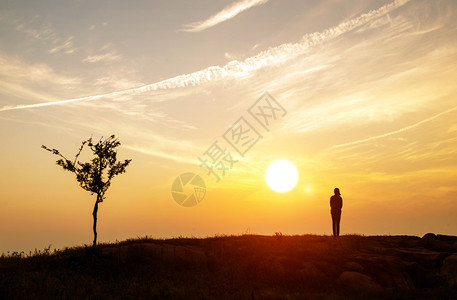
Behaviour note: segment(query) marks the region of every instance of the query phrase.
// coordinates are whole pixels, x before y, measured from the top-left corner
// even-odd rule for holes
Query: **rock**
[[[404,260],[404,261],[415,262],[419,263],[426,268],[439,268],[441,265],[441,261],[445,258],[446,254],[442,252],[426,249],[414,248],[404,248],[398,250],[398,257]]]
[[[350,261],[352,262],[347,262],[344,267],[345,270],[358,272],[362,272],[364,268],[358,263],[356,262],[354,262]]]
[[[374,281],[385,288],[405,290],[415,289],[415,287],[413,282],[407,271],[407,267],[404,261],[394,256],[396,255],[380,257],[366,255],[365,259],[358,258],[359,263],[363,266],[365,274],[369,274]]]
[[[342,273],[339,277],[340,281],[347,289],[352,290],[358,290],[364,292],[373,291],[377,291],[381,289],[381,286],[375,282],[367,275],[352,271],[347,271]]]
[[[433,233],[429,233],[425,234],[422,238],[423,239],[436,239],[436,235]]]
[[[457,287],[457,254],[452,254],[444,259],[441,269],[441,274],[445,277],[447,282],[450,286]]]
[[[451,243],[457,242],[457,237],[455,236],[444,235],[438,234],[436,237],[438,240],[446,242]]]
[[[407,266],[407,271],[414,285],[414,287],[419,289],[426,288],[432,288],[438,286],[441,278],[437,275],[435,271],[431,271],[431,269],[423,267],[425,266],[416,262],[410,262],[412,263],[405,262],[406,268]]]
[[[298,277],[302,280],[305,286],[314,287],[329,281],[330,279],[326,276],[327,275],[315,267],[312,263],[306,262],[305,262],[297,272]]]

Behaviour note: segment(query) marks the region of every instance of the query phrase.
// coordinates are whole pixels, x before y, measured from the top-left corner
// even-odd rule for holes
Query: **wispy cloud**
[[[220,23],[224,22],[233,18],[242,12],[250,8],[255,6],[264,4],[268,2],[268,0],[244,0],[235,2],[225,7],[224,9],[205,20],[184,25],[183,31],[192,32],[199,32],[205,30],[214,26]]]
[[[41,107],[83,101],[95,100],[108,97],[117,97],[123,95],[134,95],[152,91],[173,89],[200,85],[208,82],[231,78],[237,78],[249,76],[254,72],[264,67],[283,63],[305,53],[311,47],[337,37],[343,34],[367,23],[383,15],[404,4],[409,1],[395,1],[376,10],[371,11],[358,17],[346,21],[324,31],[307,34],[298,43],[286,43],[270,49],[263,51],[258,54],[243,61],[231,61],[222,67],[218,66],[211,66],[205,69],[191,73],[178,76],[139,87],[108,93],[71,99],[27,105],[19,105],[5,106],[0,108],[0,112],[10,110]]]
[[[75,50],[75,48],[73,46],[73,37],[69,37],[69,38],[59,45],[50,49],[48,52],[52,54],[53,53],[62,52],[66,54],[70,54],[74,52]]]
[[[75,90],[80,87],[83,80],[78,77],[70,77],[61,73],[57,72],[47,65],[42,63],[29,64],[14,56],[9,56],[0,54],[0,82],[0,93],[14,97],[28,98],[32,100],[47,98],[48,99],[58,99],[55,95],[62,92],[67,93]],[[48,84],[52,83],[51,87],[44,89],[41,87]],[[59,86],[60,92],[55,91]]]
[[[175,154],[170,153],[170,151],[160,151],[155,149],[134,145],[133,146],[129,145],[123,145],[124,148],[135,151],[141,153],[173,161],[181,163],[194,164],[195,164],[196,160],[194,157],[186,157],[181,155]]]
[[[36,29],[38,28],[30,28],[26,23],[22,23],[18,25],[14,28],[18,31],[24,32],[27,36],[33,40],[46,41],[50,41],[52,42],[57,40],[58,39],[55,32],[51,29],[49,25],[43,25],[42,28]]]
[[[82,62],[95,63],[102,62],[106,62],[108,63],[121,60],[122,56],[121,55],[117,53],[117,51],[111,49],[113,44],[109,43],[102,47],[97,51],[100,53],[88,55],[85,59],[82,60]]]
[[[91,55],[87,56],[84,60],[83,58],[83,62],[93,63],[102,62],[110,62],[117,61],[121,59],[121,56],[113,51],[114,52],[102,53],[104,54]]]
[[[71,36],[63,41],[62,40],[55,31],[51,25],[44,23],[46,24],[35,25],[35,28],[31,28],[29,24],[23,23],[17,25],[15,29],[18,31],[24,32],[27,35],[34,41],[38,41],[45,42],[51,45],[51,47],[47,52],[51,54],[62,52],[65,54],[72,54],[76,49],[73,45],[73,37]]]
[[[396,134],[404,132],[408,130],[413,129],[423,124],[431,121],[444,115],[452,112],[456,110],[457,110],[457,106],[439,113],[427,118],[408,126],[401,128],[397,130],[386,133],[379,135],[377,135],[362,139],[346,143],[335,145],[334,144],[333,148],[341,148],[355,145],[363,143],[368,142],[382,138],[388,137]]]

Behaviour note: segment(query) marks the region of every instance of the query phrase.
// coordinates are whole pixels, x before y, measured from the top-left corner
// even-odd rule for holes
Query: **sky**
[[[423,235],[428,232],[457,235],[457,96],[457,1],[411,0],[394,1],[284,0],[100,1],[71,0],[61,1],[2,1],[0,5],[0,208],[0,252],[27,251],[48,247],[61,248],[92,243],[92,209],[96,198],[79,187],[73,174],[55,165],[55,158],[40,145],[58,149],[66,156],[73,157],[82,141],[92,136],[97,139],[115,134],[121,142],[117,158],[133,160],[125,173],[115,178],[99,208],[98,236],[101,243],[148,235],[155,238],[192,237],[238,234],[332,234],[329,200],[335,186],[340,188],[343,200],[341,233],[368,235]],[[172,182],[182,173],[197,173],[207,185],[204,200],[192,207],[184,207],[175,202],[171,193]],[[296,166],[299,176],[296,186],[289,192],[277,193],[266,185],[265,170],[276,159],[286,159]],[[226,171],[213,168],[214,174],[200,162],[207,161],[214,149],[222,150]],[[235,129],[250,129],[244,145],[233,139]],[[256,114],[261,106],[269,112],[267,117]]]

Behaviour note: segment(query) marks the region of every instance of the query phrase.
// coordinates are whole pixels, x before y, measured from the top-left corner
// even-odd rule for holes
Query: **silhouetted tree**
[[[97,221],[98,204],[102,202],[105,198],[105,194],[110,186],[112,177],[124,173],[126,168],[132,160],[128,159],[122,162],[117,160],[117,156],[116,147],[120,146],[120,142],[113,135],[103,141],[103,137],[96,143],[93,142],[92,137],[82,142],[82,143],[73,161],[71,161],[62,155],[58,150],[48,148],[42,144],[42,148],[60,157],[56,163],[65,170],[75,173],[76,179],[84,190],[89,191],[91,195],[96,194],[97,196],[93,211],[93,232],[94,234],[93,247],[95,247],[97,240],[97,233],[96,229]],[[77,160],[86,145],[93,153],[94,157],[90,162],[82,163]]]

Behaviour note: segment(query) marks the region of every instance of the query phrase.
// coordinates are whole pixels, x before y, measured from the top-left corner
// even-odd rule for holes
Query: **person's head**
[[[339,188],[335,188],[334,190],[334,194],[336,195],[340,195],[340,191]]]

